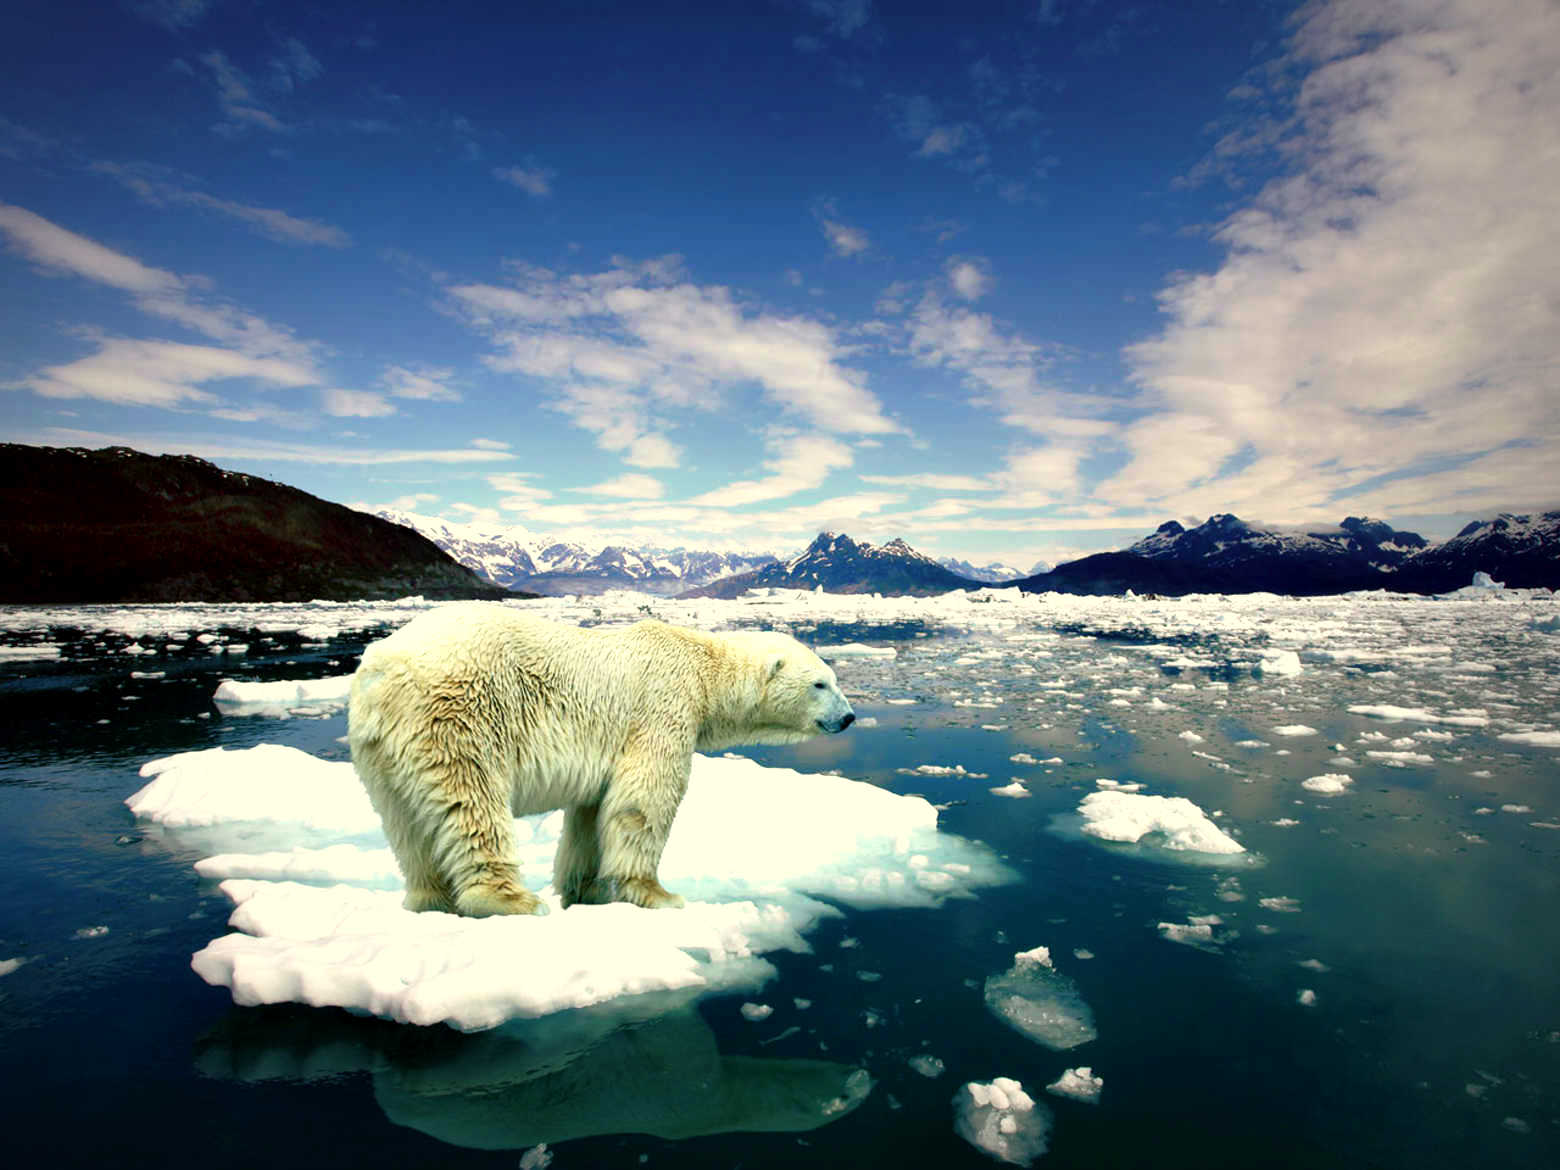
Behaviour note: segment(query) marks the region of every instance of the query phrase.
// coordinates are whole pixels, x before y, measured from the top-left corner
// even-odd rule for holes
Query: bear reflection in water
[[[597,1135],[640,1134],[671,1140],[734,1132],[806,1132],[854,1111],[872,1092],[867,1071],[823,1060],[722,1056],[708,1023],[686,1006],[637,1023],[622,1024],[622,1013],[577,1012],[531,1021],[517,1021],[485,1033],[465,1034],[440,1028],[411,1028],[371,1019],[332,1014],[326,1024],[320,1012],[292,1007],[236,1010],[201,1040],[195,1063],[208,1076],[246,1081],[327,1079],[358,1071],[371,1071],[376,1099],[389,1120],[458,1147],[508,1151]]]

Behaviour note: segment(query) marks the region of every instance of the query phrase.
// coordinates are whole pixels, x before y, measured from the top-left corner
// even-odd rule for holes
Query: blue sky
[[[1470,517],[1560,503],[1560,12],[1546,0],[1334,0],[1328,3],[875,3],[865,0],[755,0],[747,4],[297,5],[227,0],[127,0],[123,3],[30,5],[10,16],[0,66],[0,440],[190,452],[336,500],[575,537],[786,552],[823,528],[1021,567],[1126,543],[1164,521],[1227,511],[1270,524],[1321,524],[1364,513],[1444,537]]]

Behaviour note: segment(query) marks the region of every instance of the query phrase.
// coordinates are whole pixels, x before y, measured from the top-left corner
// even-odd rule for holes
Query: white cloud
[[[413,369],[397,365],[385,367],[380,383],[391,395],[401,398],[443,402],[459,402],[462,395],[447,384],[454,372],[450,369],[422,366]]]
[[[658,480],[651,476],[635,473],[622,475],[604,482],[574,490],[590,494],[625,499],[652,500],[661,498],[664,494],[664,485]]]
[[[254,127],[277,133],[287,132],[290,128],[262,105],[247,74],[219,51],[212,50],[199,56],[197,60],[206,70],[216,90],[219,104],[227,120],[213,128],[224,134],[232,134]]]
[[[1487,481],[1489,468],[1560,466],[1560,399],[1553,391],[1555,339],[1560,336],[1560,119],[1560,11],[1545,0],[1448,0],[1433,6],[1338,0],[1306,8],[1284,63],[1306,72],[1283,157],[1288,168],[1222,224],[1215,238],[1227,251],[1217,272],[1176,279],[1160,295],[1166,327],[1124,354],[1153,414],[1124,434],[1131,462],[1099,490],[1116,504],[1182,512],[1215,497],[1225,509],[1295,520],[1360,510],[1361,503],[1407,505],[1426,513],[1495,505],[1502,488]],[[1503,489],[1510,495],[1534,495],[1514,474]],[[1449,466],[1474,457],[1463,472]]]
[[[494,168],[492,172],[495,178],[514,186],[535,197],[545,197],[552,193],[552,182],[556,175],[556,171],[536,166],[524,167],[518,165],[505,168]]]
[[[762,464],[772,474],[762,479],[738,481],[686,501],[689,505],[723,508],[734,508],[782,498],[821,487],[833,471],[850,466],[854,460],[850,448],[833,437],[817,435],[778,436],[770,441],[772,453]]]
[[[49,398],[90,398],[119,404],[173,408],[185,405],[216,405],[221,401],[204,387],[211,382],[244,378],[264,385],[292,387],[311,385],[316,381],[314,370],[278,359],[252,357],[226,349],[161,341],[100,340],[98,352],[74,362],[48,367],[22,381],[21,385]]]
[[[855,256],[869,249],[870,239],[865,231],[826,216],[819,216],[819,224],[831,247],[837,255],[844,257]]]
[[[171,31],[178,31],[191,27],[200,22],[215,0],[135,0],[129,6],[134,13]]]
[[[144,202],[154,207],[195,206],[236,220],[269,238],[283,243],[345,248],[351,244],[351,238],[344,230],[321,221],[298,217],[278,209],[260,207],[223,199],[138,174],[135,169],[118,164],[102,162],[91,165],[93,171],[111,176],[137,195]]]
[[[939,491],[988,491],[994,486],[989,479],[971,476],[929,473],[917,473],[901,475],[863,475],[859,477],[862,481],[878,485],[921,488]]]
[[[990,284],[989,265],[980,258],[956,257],[947,262],[947,272],[949,281],[957,295],[967,301],[973,302],[978,300],[988,291]]]
[[[290,92],[303,83],[316,79],[324,72],[323,66],[304,44],[296,38],[289,38],[283,43],[281,51],[270,63],[274,88],[282,92]]]
[[[169,320],[254,357],[277,357],[301,366],[312,363],[315,347],[297,340],[290,331],[209,297],[198,278],[186,278],[150,266],[59,226],[23,208],[0,204],[0,229],[27,258],[54,271],[71,274],[131,293],[137,308],[146,313]]]
[[[12,205],[0,204],[0,229],[6,233],[12,245],[34,262],[57,271],[71,273],[132,293],[162,295],[175,292],[182,288],[182,281],[174,274],[144,265],[129,257],[63,228],[26,209]]]
[[[369,418],[386,417],[397,413],[396,406],[382,395],[375,392],[336,388],[326,388],[321,395],[322,407],[327,414],[337,417],[356,417]]]
[[[374,467],[379,465],[431,463],[443,465],[485,463],[514,457],[510,453],[466,448],[356,448],[276,441],[186,435],[167,436],[147,433],[120,434],[53,427],[10,434],[10,441],[40,445],[99,446],[125,446],[153,454],[191,454],[214,461],[237,460]]]
[[[713,410],[737,391],[755,388],[774,406],[819,430],[840,434],[890,434],[903,429],[886,417],[862,375],[841,363],[845,350],[832,329],[819,321],[746,308],[722,286],[698,286],[687,280],[676,257],[633,264],[620,260],[606,272],[560,276],[545,269],[513,264],[514,286],[464,285],[448,290],[459,313],[496,346],[485,362],[494,369],[542,380],[550,389],[549,405],[595,436],[601,449],[621,453],[628,464],[646,469],[678,466],[681,450],[668,436],[673,410]]]
[[[476,438],[469,441],[471,446],[487,450],[502,451],[508,450],[512,445],[508,442],[484,438]]]
[[[414,513],[418,512],[423,505],[437,502],[441,497],[435,493],[418,492],[401,496],[392,501],[385,507],[391,510]],[[376,511],[379,509],[364,508],[359,510]]]

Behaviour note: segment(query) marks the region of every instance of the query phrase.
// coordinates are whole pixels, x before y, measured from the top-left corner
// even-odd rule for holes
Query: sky
[[[1129,543],[1164,522],[1231,512],[1258,523],[1320,527],[1363,514],[1442,538],[1477,516],[1560,506],[1560,11],[1551,0],[1330,0],[1313,4],[1230,2],[747,0],[743,3],[294,4],[247,0],[63,1],[9,12],[0,74],[0,441],[190,453],[338,501],[584,540],[785,554],[825,529],[1023,569]]]

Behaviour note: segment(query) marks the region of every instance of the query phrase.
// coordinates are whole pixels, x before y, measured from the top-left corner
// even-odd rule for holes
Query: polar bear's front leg
[[[601,859],[598,829],[599,804],[572,806],[565,811],[563,828],[554,862],[554,888],[565,908],[586,900],[585,894],[598,877]]]
[[[688,764],[651,766],[630,761],[620,766],[596,817],[600,862],[598,875],[581,891],[578,901],[593,904],[624,902],[648,908],[678,908],[685,905],[685,898],[667,891],[658,880],[659,864],[673,820],[688,782]]]

